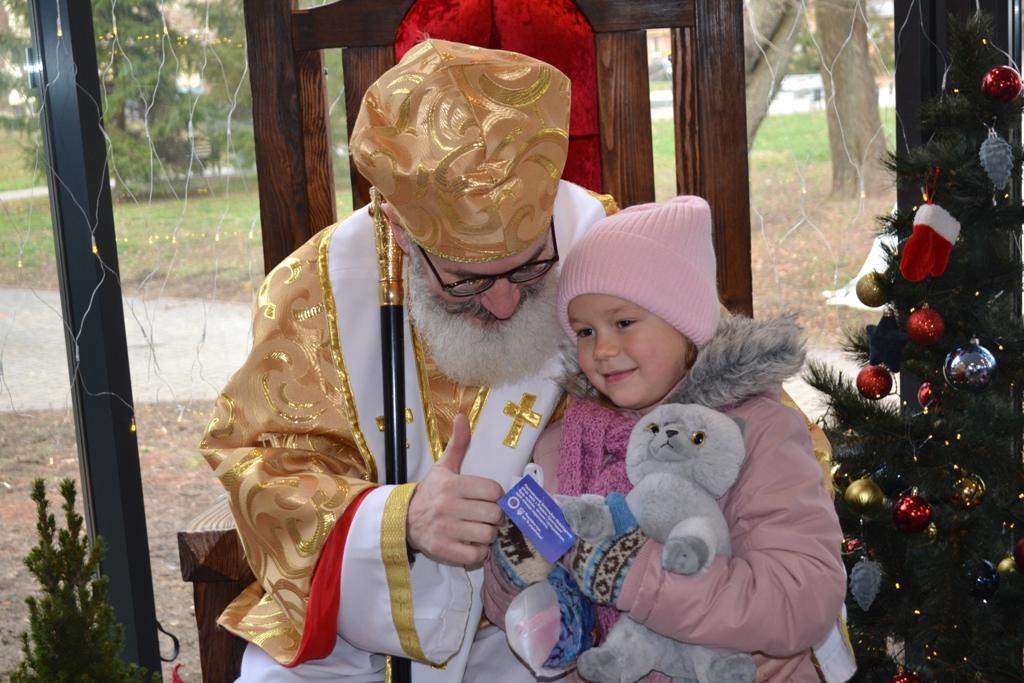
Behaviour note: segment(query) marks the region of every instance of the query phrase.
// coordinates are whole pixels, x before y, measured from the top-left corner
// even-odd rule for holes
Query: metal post
[[[104,537],[107,548],[101,571],[109,578],[109,598],[117,619],[125,627],[124,659],[159,673],[160,667],[155,610],[138,454],[113,219],[100,108],[100,96],[91,3],[72,0],[29,0],[28,7],[34,51],[40,61],[37,86],[41,105],[40,121],[45,147],[58,274],[66,336],[85,513],[90,534]]]

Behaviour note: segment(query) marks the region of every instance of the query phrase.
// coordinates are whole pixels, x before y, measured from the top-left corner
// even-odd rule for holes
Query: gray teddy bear
[[[672,403],[661,405],[642,418],[632,430],[626,453],[626,471],[633,488],[626,496],[626,503],[647,536],[663,544],[662,564],[666,570],[683,575],[704,573],[715,557],[731,555],[729,528],[716,502],[736,480],[746,454],[743,436],[743,422],[701,405]],[[649,630],[624,614],[614,625],[603,644],[581,654],[576,665],[583,678],[601,683],[630,683],[656,669],[680,681],[698,681],[702,683],[751,683],[757,672],[751,655],[679,642]],[[602,496],[589,494],[576,497],[557,497],[568,522],[578,536],[594,544],[615,533],[611,513]]]

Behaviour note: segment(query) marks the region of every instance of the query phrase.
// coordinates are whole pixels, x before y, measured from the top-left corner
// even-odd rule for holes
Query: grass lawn
[[[5,126],[0,126],[0,160],[4,160],[0,165],[0,192],[46,185],[45,170],[42,165],[42,157],[34,155],[29,155],[25,149],[31,149],[32,143],[27,135],[10,129]]]
[[[179,199],[120,198],[114,205],[119,266],[126,293],[130,295],[196,297],[249,302],[262,277],[263,266],[258,199],[255,176],[193,180],[187,193],[179,187]],[[0,203],[0,286],[56,289],[57,279],[48,197]],[[339,216],[351,211],[347,177],[338,182]]]

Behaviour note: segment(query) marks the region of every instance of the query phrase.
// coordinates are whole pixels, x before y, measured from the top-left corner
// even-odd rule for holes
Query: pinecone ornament
[[[860,559],[850,572],[849,581],[850,591],[861,610],[867,611],[877,596],[881,585],[882,571],[881,564],[865,556]]]
[[[981,165],[992,182],[995,190],[1003,190],[1009,182],[1011,176],[1013,163],[1013,155],[1011,145],[1004,139],[1000,137],[994,128],[990,128],[988,135],[979,148],[979,156]]]

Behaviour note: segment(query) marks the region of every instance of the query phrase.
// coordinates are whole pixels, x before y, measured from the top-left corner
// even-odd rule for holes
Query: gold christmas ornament
[[[570,80],[559,70],[537,59],[509,51],[489,49],[429,38],[413,48],[366,90],[351,138],[351,157],[360,173],[380,191],[413,241],[431,254],[456,262],[488,262],[516,255],[549,231],[555,196],[567,156],[570,101]]]
[[[997,571],[1000,575],[1007,576],[1016,572],[1016,563],[1014,558],[1011,554],[1001,559],[997,566]]]
[[[966,510],[974,508],[978,506],[982,503],[986,490],[985,482],[978,475],[969,473],[964,473],[954,484],[952,500],[959,507]]]
[[[884,304],[888,301],[884,288],[884,282],[882,274],[875,272],[870,272],[859,279],[856,285],[856,294],[859,300],[866,306],[874,308]]]
[[[840,463],[837,462],[833,462],[830,467],[831,480],[835,491],[841,494],[845,492],[846,489],[852,481],[850,475],[843,470]]]
[[[929,543],[933,543],[937,539],[938,531],[936,526],[934,522],[931,522],[926,528],[924,533]]]
[[[861,478],[850,483],[843,494],[845,502],[861,513],[866,513],[879,509],[884,501],[884,494],[878,485],[872,480],[868,478]]]

